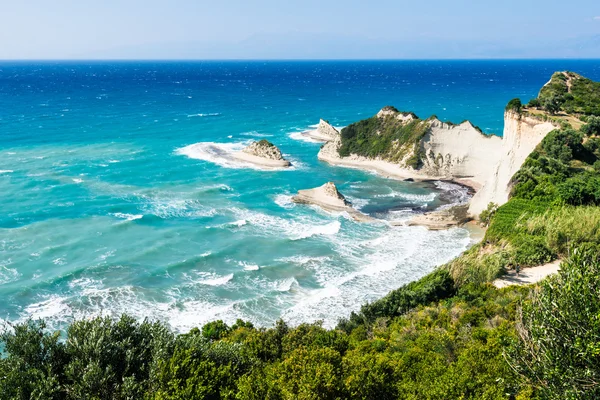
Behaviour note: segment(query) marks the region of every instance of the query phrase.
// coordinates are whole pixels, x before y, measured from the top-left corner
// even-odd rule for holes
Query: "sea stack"
[[[239,152],[235,153],[235,158],[258,165],[262,167],[271,168],[283,168],[290,167],[291,163],[283,157],[281,151],[272,143],[264,139],[254,142]]]
[[[322,142],[329,142],[334,141],[339,138],[340,132],[327,121],[322,119],[320,119],[319,123],[316,129],[314,130],[304,132],[301,134],[314,140]]]
[[[354,220],[363,222],[373,220],[372,218],[357,211],[337,189],[337,188],[333,182],[328,182],[325,184],[316,188],[303,190],[299,190],[297,195],[292,197],[292,201],[299,204],[306,204],[319,206],[326,211],[341,212],[347,212]]]

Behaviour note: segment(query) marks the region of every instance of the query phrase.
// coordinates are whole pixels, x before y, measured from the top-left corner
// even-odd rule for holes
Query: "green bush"
[[[597,251],[575,251],[571,258],[562,263],[558,275],[547,278],[533,294],[532,299],[525,303],[518,330],[520,338],[509,353],[514,367],[527,381],[538,387],[543,398],[554,399],[595,399],[600,397],[600,352],[598,315],[600,315],[600,265]]]

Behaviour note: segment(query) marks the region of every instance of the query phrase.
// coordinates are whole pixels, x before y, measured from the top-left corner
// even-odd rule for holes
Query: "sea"
[[[392,180],[367,171],[331,166],[316,160],[321,144],[306,139],[301,132],[315,128],[321,117],[339,128],[373,115],[384,105],[456,122],[468,119],[488,134],[502,135],[504,106],[511,98],[532,99],[555,70],[571,70],[600,81],[600,60],[497,60],[491,61],[289,61],[0,62],[0,325],[44,318],[49,329],[63,329],[76,319],[129,314],[139,319],[160,320],[179,333],[217,319],[230,323],[240,318],[260,326],[270,326],[280,318],[292,325],[320,321],[326,327],[404,284],[416,280],[455,257],[474,243],[467,230],[460,228],[438,231],[392,224],[426,211],[468,201],[467,189],[441,181],[421,183]],[[290,198],[299,190],[318,186],[332,180],[357,209],[380,220],[374,223],[357,223],[344,213],[329,213],[315,207],[294,204]],[[269,171],[231,160],[228,155],[261,138],[277,145],[294,166],[289,169]]]

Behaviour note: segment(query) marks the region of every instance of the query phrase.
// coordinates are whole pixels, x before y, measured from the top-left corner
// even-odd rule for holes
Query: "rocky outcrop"
[[[290,162],[284,158],[280,150],[273,144],[268,141],[263,139],[252,143],[241,151],[234,154],[235,158],[247,162],[256,164],[268,168],[279,168],[292,166]]]
[[[359,221],[369,221],[373,219],[368,216],[361,213],[356,210],[352,206],[338,190],[333,182],[329,182],[317,188],[303,190],[299,190],[297,195],[292,197],[292,201],[299,204],[315,205],[327,211],[338,212],[346,212],[356,220]]]
[[[242,150],[244,152],[251,155],[271,160],[276,160],[280,161],[284,159],[280,150],[274,145],[268,141],[263,139],[264,140],[256,141],[254,142]]]
[[[303,132],[302,135],[314,140],[321,142],[328,142],[334,140],[340,136],[340,132],[327,121],[321,119],[316,129],[314,130]]]
[[[468,209],[468,214],[474,218],[492,202],[503,205],[508,199],[510,180],[528,156],[540,142],[546,134],[555,128],[554,124],[508,111],[505,116],[505,127],[503,137],[484,134],[467,121],[457,125],[442,122],[436,118],[421,121],[410,113],[402,113],[390,107],[386,107],[377,114],[377,118],[390,118],[420,129],[426,124],[425,134],[420,137],[417,143],[411,142],[401,143],[397,141],[393,143],[393,154],[402,155],[393,161],[383,157],[371,158],[353,154],[342,158],[339,153],[342,143],[341,135],[326,143],[321,149],[318,155],[319,159],[333,164],[364,169],[372,170],[389,177],[418,180],[448,180],[472,187],[476,192]],[[418,168],[413,168],[415,157],[418,157]]]

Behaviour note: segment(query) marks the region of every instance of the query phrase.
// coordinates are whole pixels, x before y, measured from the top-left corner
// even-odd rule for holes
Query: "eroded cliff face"
[[[501,205],[507,202],[510,191],[510,182],[515,173],[519,170],[528,156],[549,132],[558,128],[550,122],[545,122],[510,111],[505,113],[503,136],[501,146],[497,150],[499,158],[484,183],[483,187],[477,191],[470,203],[468,212],[473,216],[478,216],[487,206],[491,202]]]
[[[319,124],[317,128],[317,133],[327,139],[332,140],[339,136],[339,131],[332,126],[329,122],[322,119],[321,118]]]
[[[272,160],[280,161],[284,160],[281,152],[276,146],[265,140],[257,141],[252,143],[241,151],[254,156]]]
[[[421,160],[423,165],[419,170],[423,175],[451,179],[463,179],[470,182],[471,186],[478,189],[483,186],[487,178],[491,173],[500,156],[498,149],[501,145],[502,139],[494,135],[484,135],[473,126],[470,122],[466,121],[458,125],[444,123],[436,119],[429,121],[430,127],[428,132],[422,139],[420,144],[422,153]]]
[[[321,148],[318,158],[324,161],[336,164],[375,170],[404,179],[408,178],[424,180],[435,179],[452,180],[472,187],[477,191],[469,205],[468,214],[476,218],[491,201],[500,205],[508,201],[510,180],[522,165],[526,158],[549,132],[556,128],[553,124],[513,112],[506,112],[503,137],[483,134],[470,123],[466,121],[458,125],[444,123],[435,118],[422,121],[423,124],[428,124],[429,128],[416,146],[410,143],[396,143],[395,146],[405,146],[409,150],[404,158],[396,162],[380,158],[374,159],[352,154],[347,157],[340,157],[339,152],[342,141],[339,133]],[[376,114],[378,118],[388,118],[393,115],[407,124],[415,119],[413,115],[385,109]],[[418,168],[412,168],[407,161],[414,156],[417,151],[422,165]]]

